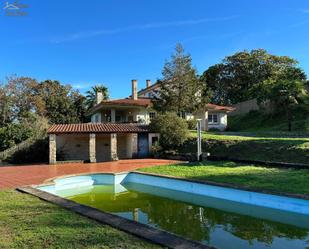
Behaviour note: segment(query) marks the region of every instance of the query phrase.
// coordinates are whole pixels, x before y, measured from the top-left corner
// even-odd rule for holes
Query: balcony
[[[101,111],[94,114],[91,119],[91,122],[96,123],[132,123],[149,124],[149,117],[148,112],[144,109],[134,108],[126,109],[128,108],[124,109],[109,109],[101,110]]]

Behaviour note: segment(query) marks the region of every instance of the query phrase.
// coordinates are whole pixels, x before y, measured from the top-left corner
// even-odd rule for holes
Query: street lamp
[[[201,121],[202,121],[201,119],[197,119],[197,161],[201,161],[202,157],[202,143],[201,139],[202,141],[201,128]]]

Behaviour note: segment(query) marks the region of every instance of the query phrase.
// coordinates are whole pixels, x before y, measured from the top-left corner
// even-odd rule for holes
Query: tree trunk
[[[287,107],[287,113],[288,127],[288,131],[291,132],[292,130],[292,119],[291,112],[289,107]]]

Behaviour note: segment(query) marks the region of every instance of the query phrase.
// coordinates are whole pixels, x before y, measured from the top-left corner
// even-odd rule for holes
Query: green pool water
[[[307,216],[281,211],[258,207],[212,198],[175,191],[146,186],[139,184],[128,183],[123,185],[97,185],[78,190],[79,194],[73,194],[75,191],[66,191],[57,193],[58,195],[95,208],[112,213],[125,218],[133,220],[164,230],[168,231],[187,238],[199,241],[204,244],[213,246],[222,249],[232,249],[251,248],[260,249],[265,248],[288,249],[309,248],[309,226]]]

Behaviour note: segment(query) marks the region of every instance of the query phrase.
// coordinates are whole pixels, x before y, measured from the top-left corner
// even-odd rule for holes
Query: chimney
[[[138,99],[137,90],[137,80],[132,80],[132,99],[137,100]]]
[[[147,88],[151,86],[151,80],[147,79],[146,82],[146,86]]]
[[[97,91],[96,94],[96,104],[98,104],[102,102],[103,100],[103,93],[101,91]]]

